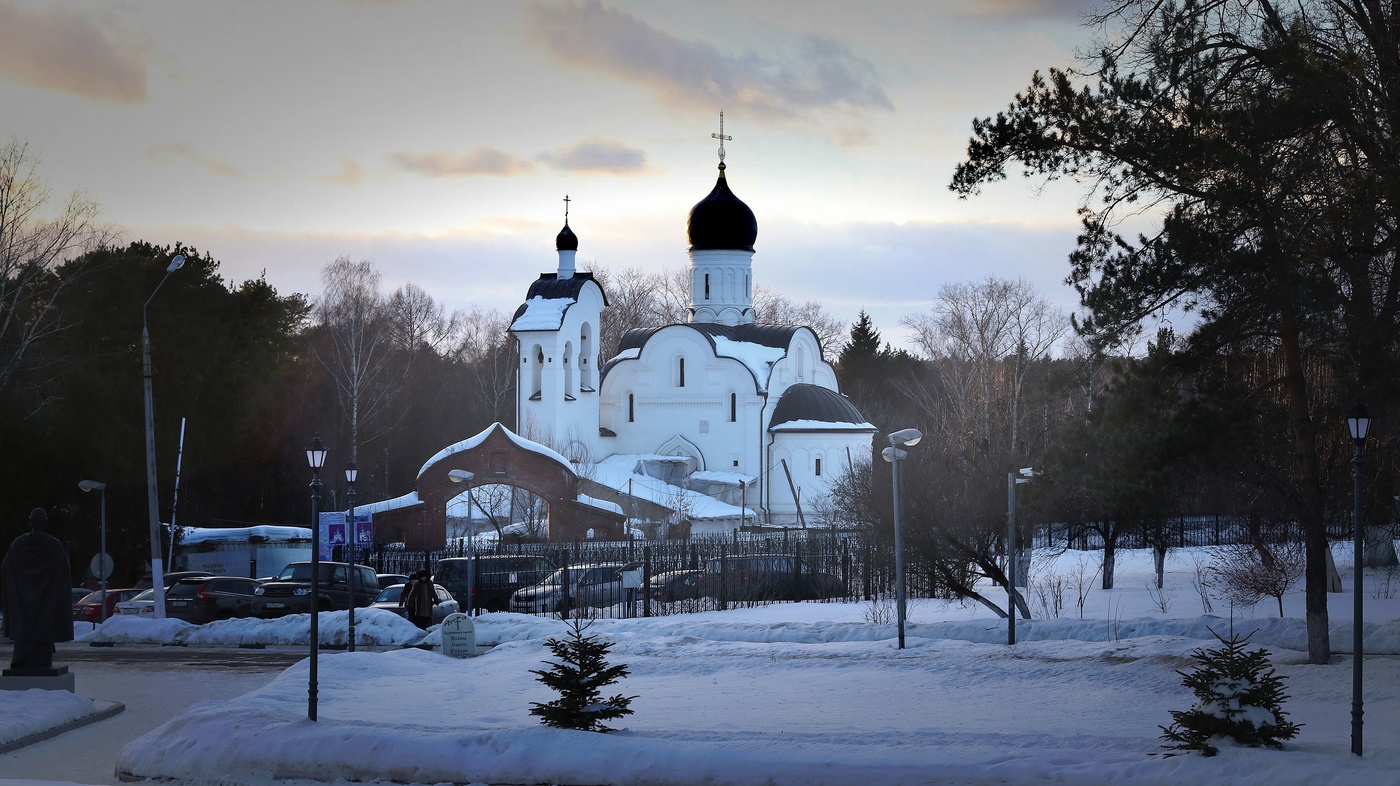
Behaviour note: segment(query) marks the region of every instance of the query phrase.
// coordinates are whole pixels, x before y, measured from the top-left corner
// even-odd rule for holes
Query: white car
[[[116,613],[123,615],[154,617],[154,589],[147,589],[130,599],[116,604]]]

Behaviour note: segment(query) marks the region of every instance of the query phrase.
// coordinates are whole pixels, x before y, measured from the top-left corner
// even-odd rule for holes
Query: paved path
[[[125,703],[126,710],[116,716],[0,756],[0,785],[7,779],[29,779],[90,784],[117,784],[113,765],[122,746],[159,726],[190,704],[209,699],[230,698],[261,687],[288,666],[307,656],[304,648],[279,648],[263,650],[228,648],[132,647],[94,648],[74,644],[60,646],[55,662],[67,665],[76,676],[76,693],[93,699]]]

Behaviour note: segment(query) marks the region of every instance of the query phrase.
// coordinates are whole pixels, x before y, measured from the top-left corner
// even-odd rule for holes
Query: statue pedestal
[[[43,669],[20,669],[8,668],[0,672],[0,690],[22,690],[35,689],[75,691],[75,675],[69,672],[67,666]]]

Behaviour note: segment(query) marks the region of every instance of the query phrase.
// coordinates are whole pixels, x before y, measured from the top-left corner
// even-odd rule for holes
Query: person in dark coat
[[[71,588],[71,577],[68,554],[60,541],[46,532],[48,519],[45,509],[35,508],[30,515],[31,531],[14,539],[0,565],[0,595],[3,599],[3,634],[14,641],[11,670],[51,670],[55,643],[73,640]]]
[[[435,590],[428,571],[424,570],[418,573],[417,579],[407,593],[405,605],[409,621],[426,630],[432,623],[433,609],[436,603]]]

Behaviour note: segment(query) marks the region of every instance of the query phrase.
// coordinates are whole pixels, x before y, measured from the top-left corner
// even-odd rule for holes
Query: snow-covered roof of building
[[[559,330],[568,308],[576,302],[573,298],[547,298],[536,296],[528,300],[517,309],[514,319],[509,329],[513,332],[542,331]]]
[[[729,504],[692,490],[682,488],[636,471],[647,461],[686,461],[685,457],[667,456],[656,454],[618,454],[604,459],[593,466],[590,479],[599,484],[676,511],[681,511],[692,520],[723,519],[739,520],[743,516],[755,516],[754,512]]]
[[[697,471],[690,474],[691,479],[705,482],[724,483],[737,486],[741,482],[751,484],[757,479],[753,476],[741,473],[725,471]]]
[[[660,331],[676,327],[686,328],[705,335],[717,356],[731,358],[743,363],[753,376],[759,392],[766,392],[772,367],[785,356],[794,336],[803,327],[786,325],[725,325],[713,323],[686,323],[659,327],[633,329],[626,332],[620,342],[618,354],[604,364],[603,373],[604,377],[618,362],[639,357],[641,348]]]
[[[576,500],[580,503],[592,507],[616,513],[620,515],[626,515],[623,509],[619,504],[606,500],[602,500],[583,494],[579,494]]]
[[[372,502],[358,503],[354,506],[357,517],[364,514],[371,515],[405,507],[409,507],[421,503],[416,490],[405,495],[391,499]]]
[[[181,543],[185,544],[208,543],[245,543],[255,539],[268,542],[278,542],[298,540],[310,540],[312,536],[311,528],[271,525],[256,525],[252,526],[231,528],[182,528]]]
[[[838,392],[821,386],[805,383],[789,385],[774,408],[769,430],[782,431],[829,431],[833,430],[852,431],[876,431],[875,427],[868,423],[851,402]]]
[[[535,452],[548,457],[572,469],[572,464],[560,454],[547,446],[526,439],[512,432],[497,421],[473,437],[443,448],[430,458],[420,469],[418,473],[419,478],[431,466],[451,455],[474,448],[481,444],[494,429],[500,429],[514,443],[521,448]]]

